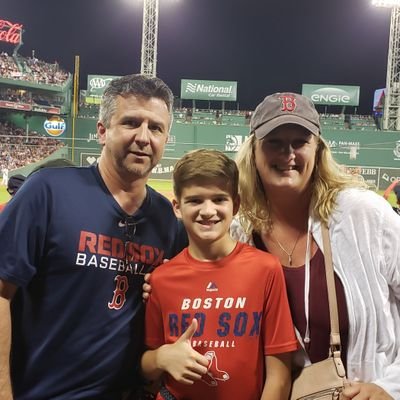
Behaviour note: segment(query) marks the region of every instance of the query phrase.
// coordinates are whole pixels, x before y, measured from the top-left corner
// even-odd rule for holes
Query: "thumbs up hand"
[[[188,328],[174,344],[167,344],[160,347],[157,352],[157,363],[159,368],[167,372],[177,381],[181,383],[190,385],[201,378],[207,371],[208,363],[208,359],[198,352],[193,349],[191,344],[191,340],[198,327],[198,323],[196,319],[193,319],[190,326]]]

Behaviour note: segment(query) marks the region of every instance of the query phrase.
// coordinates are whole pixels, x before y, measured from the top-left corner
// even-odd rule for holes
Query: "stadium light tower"
[[[383,119],[383,129],[388,130],[400,130],[400,0],[372,0],[372,4],[378,7],[382,7],[391,8],[391,17],[387,66],[386,85],[386,89]]]
[[[158,28],[159,6],[159,0],[144,0],[143,7],[143,21],[142,36],[141,59],[141,74],[149,76],[156,76],[157,62],[157,44]]]

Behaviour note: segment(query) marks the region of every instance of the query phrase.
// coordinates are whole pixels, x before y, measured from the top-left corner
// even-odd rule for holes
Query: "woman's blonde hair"
[[[239,215],[243,226],[248,233],[252,229],[258,232],[265,230],[270,231],[272,227],[272,219],[270,213],[269,201],[264,191],[262,183],[255,164],[255,147],[257,138],[252,134],[243,144],[237,153],[236,160],[239,171],[239,193],[241,197],[241,204]],[[368,188],[361,176],[348,175],[341,166],[333,159],[332,154],[327,144],[323,139],[319,137],[314,170],[310,184],[313,185],[311,201],[310,205],[316,217],[326,223],[334,208],[336,199],[339,192],[344,188],[351,187]]]

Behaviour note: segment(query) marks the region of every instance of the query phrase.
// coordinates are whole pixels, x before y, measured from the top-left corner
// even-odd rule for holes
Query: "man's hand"
[[[144,283],[142,286],[142,290],[143,290],[142,294],[142,298],[145,303],[149,298],[151,291],[150,279],[151,273],[147,273],[144,277]],[[169,259],[163,259],[163,264],[169,261]]]
[[[346,385],[341,395],[341,400],[347,400],[351,399],[360,400],[394,400],[384,389],[377,385],[372,383],[352,382]]]
[[[149,282],[150,280],[151,273],[147,273],[144,277],[144,283],[142,286],[142,291],[143,289],[142,295],[143,301],[146,302],[149,298],[151,291],[151,286]]]
[[[193,349],[191,343],[192,338],[197,329],[198,323],[196,319],[193,319],[191,324],[188,328],[175,343],[161,346],[157,352],[157,363],[159,368],[167,372],[178,382],[189,385],[200,379],[208,371],[208,359]]]

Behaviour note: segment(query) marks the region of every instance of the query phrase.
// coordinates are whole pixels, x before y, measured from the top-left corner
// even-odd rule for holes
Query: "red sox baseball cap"
[[[261,139],[276,128],[284,124],[296,124],[304,127],[316,136],[320,136],[320,126],[319,115],[310,99],[302,95],[288,92],[289,93],[276,93],[268,96],[258,105],[253,114],[250,125],[250,134],[255,133],[256,138]]]

